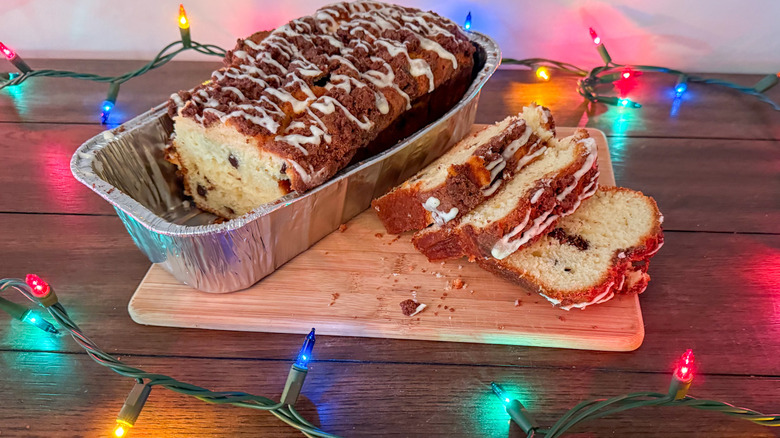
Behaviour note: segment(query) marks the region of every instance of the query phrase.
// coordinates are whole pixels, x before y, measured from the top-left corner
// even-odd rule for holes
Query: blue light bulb
[[[627,107],[629,103],[629,100],[627,99],[620,99],[619,102],[619,106],[623,107]]]
[[[308,364],[311,359],[312,352],[315,344],[315,330],[313,327],[310,333],[306,337],[295,362],[293,366],[298,368],[307,369]]]
[[[104,100],[101,106],[102,113],[101,111],[101,121],[104,125],[106,123],[114,106],[114,102],[113,102],[109,100]]]
[[[687,89],[687,85],[686,83],[682,83],[677,85],[676,89],[675,89],[677,94],[683,94]]]
[[[471,12],[469,11],[466,18],[464,25],[464,29],[467,30],[471,30],[472,20]]]

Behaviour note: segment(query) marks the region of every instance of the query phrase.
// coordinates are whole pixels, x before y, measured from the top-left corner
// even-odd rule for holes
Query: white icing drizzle
[[[513,141],[508,145],[507,145],[501,155],[507,160],[513,156],[518,149],[526,144],[532,133],[531,127],[526,126],[525,130],[521,137]]]
[[[495,258],[500,260],[509,256],[530,240],[544,231],[559,217],[564,217],[574,212],[579,206],[581,201],[593,195],[597,189],[597,173],[592,179],[590,184],[584,189],[582,194],[578,196],[574,205],[568,210],[558,215],[551,214],[557,206],[556,205],[533,220],[532,226],[521,235],[521,237],[515,240],[510,240],[516,235],[527,225],[530,213],[529,209],[525,220],[520,224],[513,228],[511,232],[503,236],[499,241],[495,243],[491,251],[491,255]],[[532,203],[534,203],[533,198],[541,195],[538,190],[532,197]],[[576,186],[577,180],[566,189]]]
[[[544,146],[539,148],[535,151],[533,153],[527,154],[521,158],[518,162],[516,167],[516,171],[521,169],[530,162],[537,157],[541,155],[546,152],[547,148],[548,147]],[[533,149],[534,147],[538,145],[541,140],[537,140],[530,148],[529,146],[529,151]]]
[[[487,197],[492,195],[501,185],[503,181],[502,179],[499,179],[494,182],[488,187],[487,188],[483,188],[482,191],[483,196]]]
[[[565,310],[570,310],[574,308],[584,309],[586,307],[590,305],[603,303],[609,300],[614,297],[614,290],[613,292],[614,281],[609,283],[603,292],[588,302],[580,303],[575,303],[570,305],[564,306],[560,306],[560,309]]]
[[[310,105],[312,109],[316,109],[326,115],[334,112],[336,107],[340,108],[348,118],[354,122],[359,127],[364,130],[368,130],[375,124],[370,121],[364,115],[364,120],[359,120],[342,104],[334,98],[327,96],[323,96],[316,102]]]
[[[429,93],[435,89],[434,75],[430,65],[422,58],[411,58],[407,44],[382,37],[387,30],[402,29],[411,31],[423,50],[435,53],[439,58],[451,61],[454,68],[458,66],[457,57],[436,41],[463,37],[457,25],[434,14],[370,1],[358,1],[332,5],[319,9],[313,16],[292,21],[278,28],[258,43],[246,38],[232,54],[232,65],[213,72],[211,81],[186,100],[173,94],[170,98],[180,111],[194,106],[199,109],[192,118],[203,125],[208,117],[216,116],[223,124],[235,119],[242,119],[266,130],[278,141],[288,144],[305,155],[309,155],[313,147],[331,143],[331,135],[320,117],[334,112],[337,106],[350,122],[366,131],[375,125],[369,113],[354,113],[327,92],[341,88],[349,94],[357,88],[368,87],[374,94],[378,114],[388,114],[391,109],[388,97],[393,93],[404,98],[407,109],[411,108],[411,97],[397,85],[395,72],[385,58],[370,56],[371,61],[381,68],[361,71],[353,62],[357,56],[377,55],[382,47],[392,56],[403,55],[407,60],[409,73],[414,77],[426,76]],[[345,74],[333,74],[325,86],[327,94],[317,97],[309,86],[311,79],[322,75],[326,66],[338,63]],[[305,49],[311,46],[328,48],[317,52],[326,58],[316,64],[304,56]],[[304,181],[311,180],[314,169],[308,169],[290,160],[293,168]],[[296,115],[290,125],[282,122],[288,117],[280,106],[288,103]],[[360,35],[342,40],[335,32],[342,28],[350,35]],[[260,88],[251,91],[240,84],[248,81]],[[310,109],[317,109],[322,115],[316,116]],[[293,129],[300,130],[292,135],[289,131]],[[442,213],[443,217],[449,217],[450,213]],[[282,135],[280,128],[288,135]]]
[[[541,196],[544,192],[544,188],[539,188],[532,196],[530,200],[531,204],[535,204],[539,200]]]
[[[432,217],[437,225],[443,225],[450,221],[456,217],[458,213],[458,209],[455,207],[451,208],[449,212],[442,212],[437,209],[441,204],[440,200],[434,197],[429,197],[426,202],[422,204],[423,208],[431,213]]]
[[[597,158],[595,140],[591,138],[585,138],[577,142],[585,145],[587,149],[587,156],[585,162],[581,168],[574,173],[574,183],[566,188],[566,189],[557,196],[558,201],[562,201],[575,188],[580,178],[592,168]]]
[[[487,165],[485,166],[486,170],[491,170],[496,166],[501,163],[504,163],[505,166],[505,160],[502,158],[498,158]]]

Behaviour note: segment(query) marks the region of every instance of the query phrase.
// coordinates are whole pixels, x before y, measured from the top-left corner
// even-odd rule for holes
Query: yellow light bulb
[[[114,430],[114,436],[121,438],[125,436],[127,432],[125,425],[119,424],[118,423]]]
[[[185,9],[184,10],[183,4],[180,4],[179,13],[179,26],[181,29],[185,29],[189,28],[189,24]]]
[[[536,76],[541,79],[545,81],[549,81],[550,77],[548,70],[544,67],[538,67],[536,71]]]

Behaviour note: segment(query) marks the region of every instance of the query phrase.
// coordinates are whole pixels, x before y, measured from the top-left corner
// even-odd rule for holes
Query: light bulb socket
[[[538,427],[538,425],[522,404],[517,400],[511,400],[506,406],[506,411],[514,422],[527,434],[532,430]]]
[[[27,73],[32,71],[31,67],[17,54],[17,55],[13,57],[10,61],[19,71],[23,73]]]
[[[776,85],[780,82],[780,77],[776,74],[770,74],[761,79],[753,88],[759,93],[763,93]]]
[[[280,400],[280,402],[286,405],[294,406],[301,392],[308,370],[294,365],[292,365]]]
[[[686,381],[681,380],[676,374],[672,378],[669,388],[668,395],[675,400],[680,400],[685,398],[694,378],[692,377]]]
[[[605,65],[611,64],[612,60],[606,48],[605,48],[604,44],[600,44],[597,46],[597,50]]]
[[[190,30],[189,26],[185,28],[179,27],[180,31],[181,39],[182,43],[185,48],[190,48],[192,47]]]
[[[151,386],[143,383],[136,383],[129,394],[117,417],[117,423],[131,427],[135,424],[151,391]]]

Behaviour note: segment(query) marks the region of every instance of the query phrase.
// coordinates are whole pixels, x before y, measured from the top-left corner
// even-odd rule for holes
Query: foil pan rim
[[[436,121],[430,124],[395,145],[389,149],[344,169],[325,183],[307,192],[300,194],[294,192],[256,209],[238,218],[217,224],[199,225],[179,225],[166,220],[154,213],[145,206],[95,174],[92,165],[97,153],[118,138],[140,128],[166,111],[167,103],[162,103],[113,129],[101,132],[85,142],[75,151],[71,159],[71,172],[77,180],[92,190],[113,206],[134,219],[145,228],[162,235],[195,236],[215,234],[238,229],[279,208],[308,198],[370,165],[385,158],[400,152],[408,145],[434,128]],[[501,50],[492,38],[479,32],[470,31],[466,33],[473,42],[482,46],[486,54],[485,64],[477,74],[461,100],[438,120],[443,120],[450,117],[478,96],[483,86],[500,65],[502,57]]]

